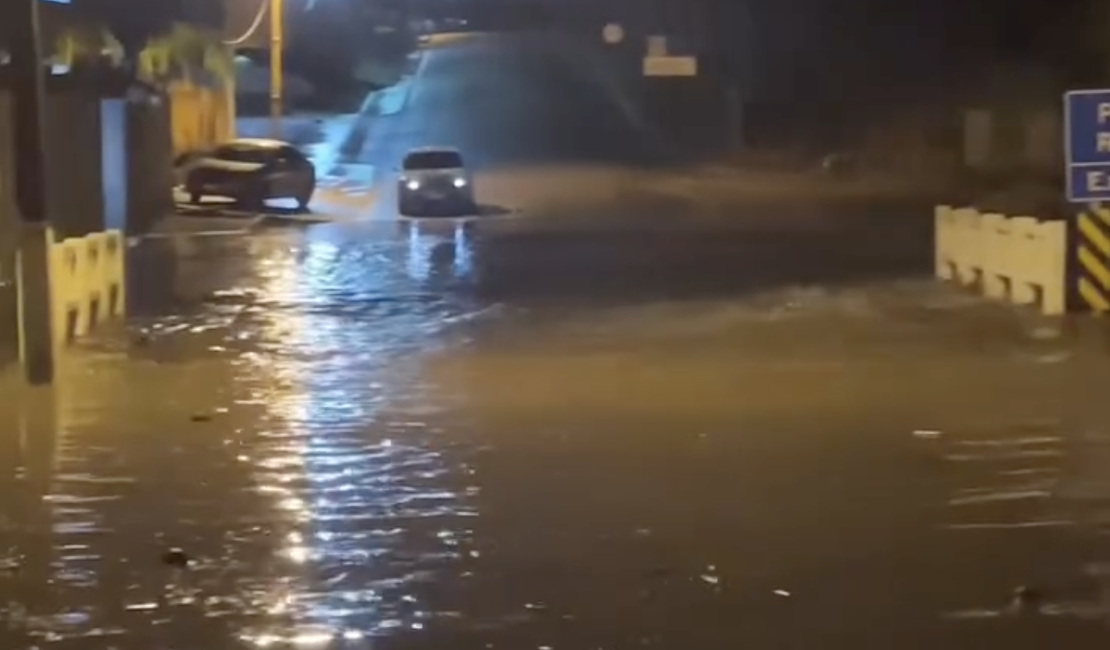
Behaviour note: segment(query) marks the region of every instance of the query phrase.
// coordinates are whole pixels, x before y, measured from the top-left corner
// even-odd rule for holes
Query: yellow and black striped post
[[[1073,260],[1075,295],[1078,309],[1084,311],[1101,315],[1110,312],[1110,209],[1096,203],[1079,213],[1076,218],[1072,249],[1075,253]]]

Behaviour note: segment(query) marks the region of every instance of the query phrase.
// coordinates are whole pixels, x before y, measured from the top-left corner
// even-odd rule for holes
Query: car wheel
[[[300,211],[307,211],[315,190],[314,183],[308,180],[305,187],[294,197]]]

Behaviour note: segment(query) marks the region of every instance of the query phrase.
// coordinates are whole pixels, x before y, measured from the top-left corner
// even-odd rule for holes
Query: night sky
[[[811,74],[882,75],[890,79],[942,71],[946,74],[961,74],[981,66],[1025,61],[1053,66],[1074,77],[1087,78],[1104,73],[1107,58],[1091,51],[1100,45],[1096,24],[1105,22],[1110,43],[1110,0],[976,0],[961,2],[934,0],[513,0],[547,5],[550,15],[590,14],[603,23],[608,18],[623,18],[630,23],[681,25],[724,59],[758,58],[772,74],[782,61]],[[236,15],[235,24],[248,23],[262,0],[73,0],[74,9],[87,16],[100,18],[129,50],[142,45],[150,35],[166,29],[174,20],[184,20],[222,27],[224,7]],[[1106,7],[1106,20],[1092,19],[1092,7]],[[379,2],[385,0],[327,0],[331,2]],[[465,6],[493,0],[466,0]],[[407,0],[415,6],[426,0]],[[4,5],[0,1],[0,24]]]

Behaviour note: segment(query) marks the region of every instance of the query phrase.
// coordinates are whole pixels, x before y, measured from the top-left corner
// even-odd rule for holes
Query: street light
[[[283,53],[284,47],[284,0],[262,0],[255,18],[242,36],[233,40],[225,41],[226,45],[233,46],[242,44],[248,41],[261,24],[264,10],[270,13],[270,100],[271,134],[276,139],[280,138],[283,113],[284,93]],[[304,0],[304,12],[312,11],[316,5],[316,0]]]
[[[246,44],[250,41],[261,26],[265,17],[265,13],[269,12],[270,44],[270,100],[271,134],[275,139],[280,138],[283,109],[283,78],[284,4],[283,0],[261,0],[253,19],[242,34],[236,38],[224,41],[224,45],[232,48]]]
[[[270,22],[270,98],[271,120],[271,136],[275,139],[280,139],[282,128],[284,86],[283,81],[284,15],[284,0],[269,0]]]

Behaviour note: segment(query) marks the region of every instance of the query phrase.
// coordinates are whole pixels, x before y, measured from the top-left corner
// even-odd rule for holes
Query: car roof
[[[292,146],[286,142],[274,139],[258,138],[241,138],[227,142],[224,146],[264,149],[275,149],[283,147]]]

